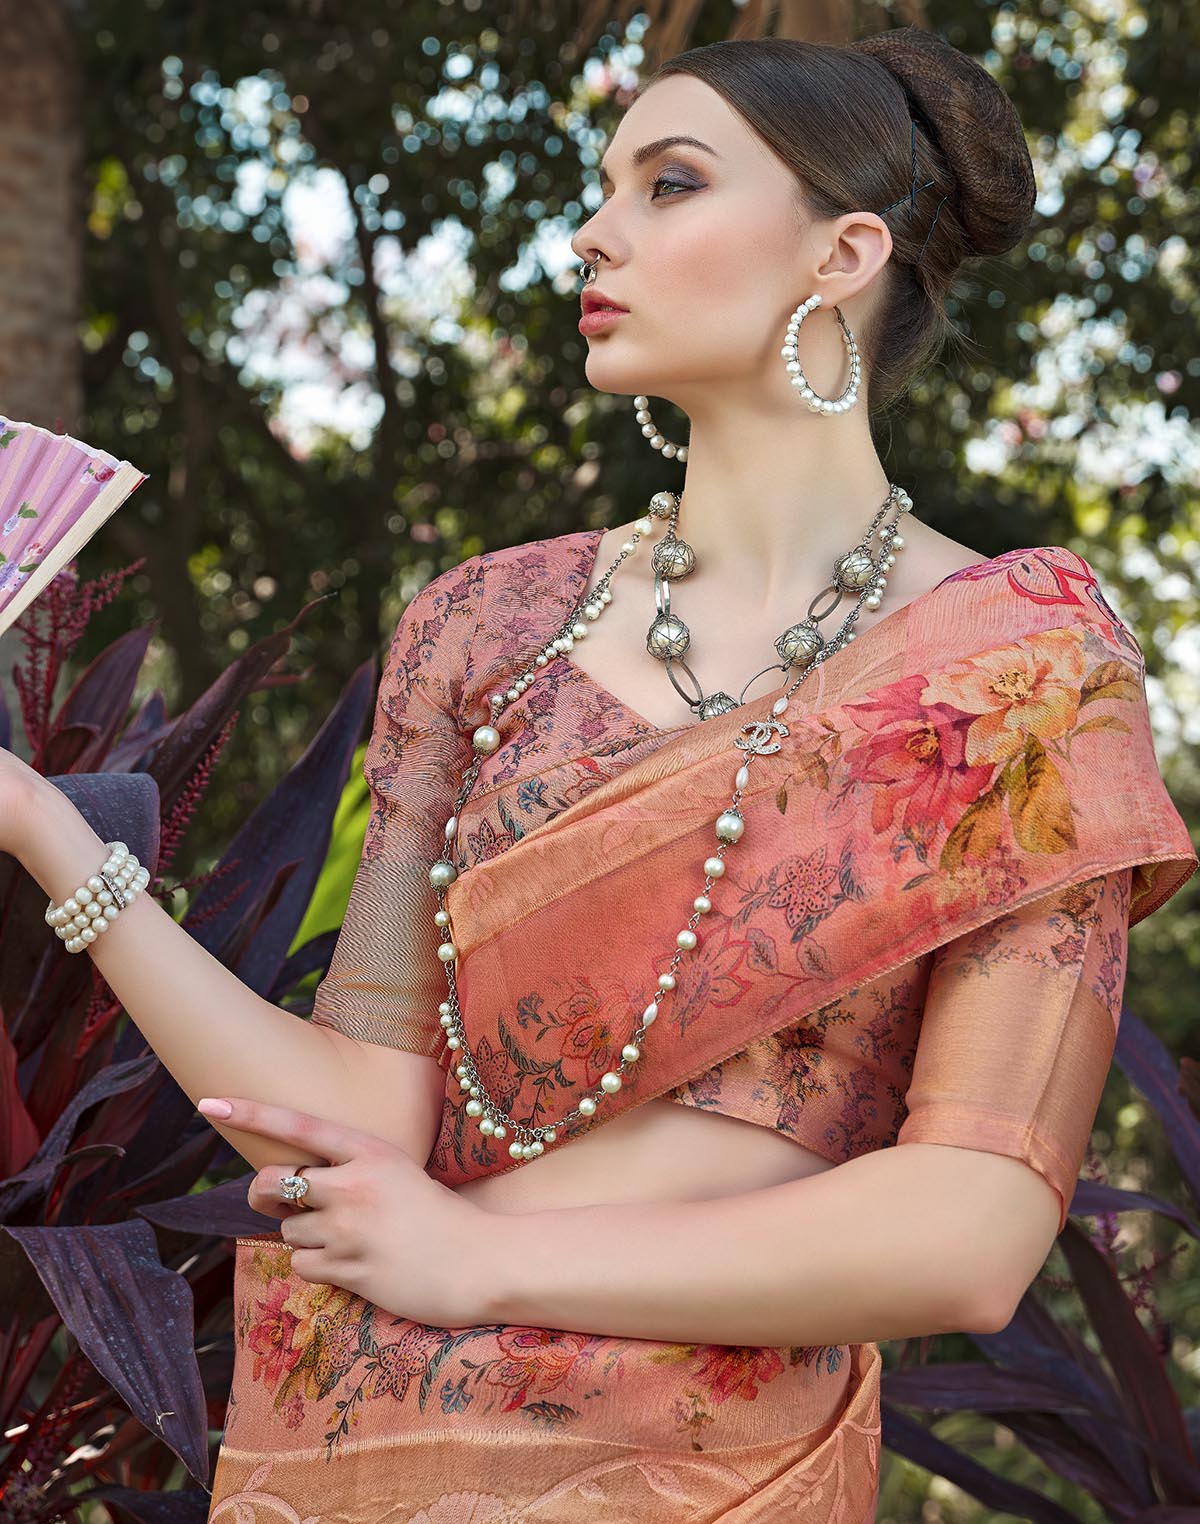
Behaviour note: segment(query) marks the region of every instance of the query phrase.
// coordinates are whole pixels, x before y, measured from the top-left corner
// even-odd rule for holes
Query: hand
[[[377,1136],[300,1111],[243,1099],[200,1102],[198,1109],[244,1131],[289,1144],[331,1163],[306,1167],[304,1177],[310,1184],[301,1207],[280,1199],[280,1180],[293,1170],[276,1163],[257,1172],[246,1198],[253,1210],[282,1219],[280,1232],[293,1250],[290,1267],[306,1281],[341,1286],[393,1314],[441,1327],[469,1327],[489,1320],[485,1306],[489,1214],[431,1178],[407,1153]],[[230,1116],[207,1110],[215,1104],[231,1106]]]
[[[50,787],[42,775],[22,761],[17,755],[4,746],[0,746],[0,851],[21,859],[27,842],[31,819],[39,793]]]

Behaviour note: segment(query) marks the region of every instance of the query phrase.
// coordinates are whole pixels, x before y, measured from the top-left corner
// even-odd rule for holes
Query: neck
[[[789,396],[790,414],[765,413],[759,403],[742,411],[724,401],[720,408],[691,413],[687,463],[665,462],[653,480],[681,494],[676,533],[696,550],[696,580],[718,584],[737,607],[795,608],[798,588],[810,599],[831,579],[835,559],[856,544],[887,497],[890,481],[873,445],[863,400],[849,413],[822,418]]]

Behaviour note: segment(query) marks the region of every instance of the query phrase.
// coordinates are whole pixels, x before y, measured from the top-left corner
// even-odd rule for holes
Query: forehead
[[[634,170],[670,147],[683,148],[715,163],[733,158],[749,134],[738,116],[720,94],[695,76],[672,75],[653,84],[624,114],[598,169],[602,180],[608,180],[615,171],[627,164]]]

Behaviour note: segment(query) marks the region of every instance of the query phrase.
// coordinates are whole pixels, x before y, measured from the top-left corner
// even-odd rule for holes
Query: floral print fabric
[[[799,689],[781,752],[755,761],[742,808],[749,823],[631,1082],[588,1125],[655,1095],[766,1125],[834,1161],[911,1140],[993,1149],[1024,1159],[1057,1192],[1063,1217],[1113,1050],[1130,926],[1178,889],[1198,863],[1152,763],[1138,646],[1110,610],[1087,563],[1062,547],[1042,547],[971,566],[871,627]],[[812,1524],[866,1524],[874,1515],[880,1445],[877,1345],[784,1349],[681,1345],[512,1326],[431,1329],[293,1275],[280,1238],[238,1241],[234,1380],[210,1518],[584,1523],[682,1518],[740,1524],[801,1516]],[[769,715],[771,693],[718,720],[663,732],[598,685],[567,657],[550,663],[501,720],[502,747],[485,759],[453,844],[461,872],[448,896],[469,1042],[491,1091],[514,1115],[550,1121],[615,1063],[646,986],[665,966],[691,898],[737,763],[730,739],[746,721]],[[447,989],[428,878],[490,692],[509,683],[557,631],[587,586],[602,532],[589,530],[469,558],[412,599],[391,643],[364,768],[372,811],[347,915],[311,1017],[361,1039],[426,1053],[448,1071],[442,1128],[426,1168],[446,1185],[519,1166],[468,1123],[437,1013]],[[1119,833],[1103,812],[1123,810]]]
[[[880,1357],[877,1345],[750,1347],[670,1343],[503,1325],[446,1330],[394,1317],[339,1288],[310,1284],[292,1272],[287,1246],[270,1236],[238,1241],[235,1283],[235,1376],[208,1518],[233,1524],[262,1519],[348,1524],[634,1524],[667,1518],[745,1523],[801,1516],[815,1524],[864,1524],[872,1515],[877,1489]]]
[[[1126,860],[1031,896],[1027,861],[1051,862],[1073,840],[1072,805],[1056,768],[1085,737],[1129,734],[1144,717],[1138,646],[1110,609],[1086,561],[1059,547],[1012,552],[961,571],[863,634],[797,690],[789,766],[770,791],[779,847],[744,874],[745,840],[727,858],[729,873],[646,1048],[670,1039],[683,1073],[644,1092],[767,1126],[835,1162],[908,1139],[993,1147],[1022,1158],[1048,1179],[1064,1217],[1116,1037],[1135,885],[1163,897],[1177,864],[1130,865],[1141,845],[1130,830]],[[427,866],[439,853],[474,724],[489,718],[488,701],[558,629],[588,584],[602,532],[584,531],[474,557],[432,581],[410,604],[392,643],[365,765],[374,803],[358,881],[313,1017],[359,1037],[438,1056],[448,1076],[443,1125],[428,1166],[445,1184],[516,1166],[467,1119],[436,1010],[446,993]],[[542,934],[531,916],[518,939],[487,947],[471,928],[472,894],[489,902],[491,924],[516,923],[547,877],[537,849],[552,850],[553,830],[605,799],[599,821],[645,792],[664,821],[699,774],[690,752],[698,726],[657,730],[566,657],[550,663],[501,720],[502,746],[487,758],[458,825],[459,879],[449,893],[469,1039],[489,1089],[513,1115],[550,1122],[616,1061],[642,1000],[604,941],[592,948],[572,906]],[[969,885],[971,925],[817,999],[839,923],[863,904],[868,869],[886,858],[915,904],[911,914],[880,895],[876,921],[954,926],[932,869]],[[645,911],[604,868],[616,839],[583,838],[584,818],[568,851],[594,881],[578,891],[579,904],[620,904],[630,929],[617,943],[653,950],[674,938],[655,891]],[[1164,808],[1153,826],[1179,858],[1190,848],[1177,815]],[[720,1053],[718,1039],[751,1007],[760,1031]],[[474,988],[486,989],[487,1023],[471,1027]],[[554,890],[567,903],[575,861],[558,870]],[[722,776],[709,821],[727,804],[732,781]],[[730,723],[770,712],[767,693]],[[382,921],[369,908],[380,902],[401,907]],[[1028,1013],[1019,1034],[1009,1024],[1013,1009]]]

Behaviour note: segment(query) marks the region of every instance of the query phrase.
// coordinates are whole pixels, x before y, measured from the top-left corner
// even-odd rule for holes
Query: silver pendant
[[[734,744],[743,750],[755,755],[765,755],[780,751],[780,739],[771,740],[771,732],[777,732],[779,737],[787,737],[790,733],[788,727],[781,721],[771,719],[753,722],[742,727],[743,735],[748,735],[747,740],[738,735],[734,740]]]

